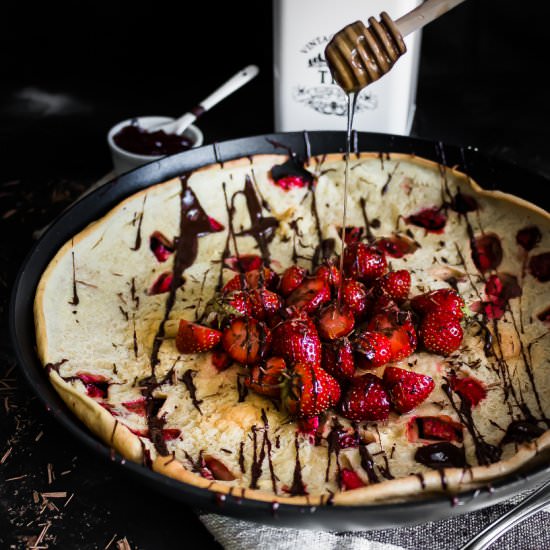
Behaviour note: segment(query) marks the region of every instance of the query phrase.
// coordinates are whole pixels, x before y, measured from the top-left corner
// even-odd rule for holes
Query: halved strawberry
[[[399,361],[409,356],[416,349],[417,339],[415,330],[411,320],[410,313],[397,310],[387,310],[376,314],[371,320],[368,325],[368,330],[382,333],[390,340],[391,348],[391,361]]]
[[[383,275],[387,268],[386,260],[384,254],[374,247],[359,242],[353,243],[346,247],[344,253],[344,269],[347,276],[356,279],[364,281],[370,281]]]
[[[341,414],[348,419],[356,421],[367,421],[382,420],[386,419],[389,415],[390,406],[388,394],[382,384],[382,380],[370,373],[354,378],[351,384],[342,399],[340,405]]]
[[[279,295],[272,291],[260,288],[249,291],[249,298],[251,305],[251,313],[253,317],[260,320],[264,320],[269,318],[276,314],[283,306],[283,300]]]
[[[345,305],[349,308],[356,318],[362,317],[366,313],[368,302],[368,293],[366,287],[360,282],[353,279],[345,279],[342,290],[343,292],[342,298]]]
[[[303,314],[302,316],[294,317],[281,322],[272,329],[272,355],[283,357],[289,365],[300,362],[316,365],[320,365],[321,359],[321,344],[317,330],[313,321]]]
[[[325,281],[330,287],[335,288],[339,288],[341,281],[341,276],[340,272],[339,267],[329,260],[327,260],[317,268],[315,272],[315,276]]]
[[[277,357],[270,357],[264,364],[256,365],[251,369],[249,377],[245,378],[245,385],[257,393],[273,397],[280,397],[281,383],[283,379],[283,374],[286,370],[286,363],[283,358]]]
[[[263,322],[253,319],[235,318],[224,331],[221,339],[225,351],[236,361],[242,364],[251,365],[260,361],[267,351],[269,347],[271,339],[271,334],[268,328]]]
[[[340,397],[340,386],[336,380],[319,366],[311,363],[296,363],[289,373],[289,378],[284,385],[281,393],[283,406],[293,417],[308,417],[317,416],[336,404]]]
[[[347,468],[343,468],[340,472],[340,485],[344,491],[351,490],[359,488],[366,486],[366,485],[355,471],[351,469]]]
[[[461,345],[463,337],[463,332],[460,321],[453,313],[434,311],[425,315],[421,322],[419,330],[419,337],[422,344],[427,351],[439,354],[446,356],[457,350]]]
[[[353,348],[355,352],[356,365],[360,368],[366,369],[379,367],[387,363],[391,360],[391,343],[389,338],[380,332],[366,330],[359,333],[353,340]]]
[[[321,365],[327,372],[339,380],[348,380],[353,378],[355,373],[355,366],[352,348],[348,338],[342,338],[332,342],[322,344],[322,354]]]
[[[482,382],[476,378],[472,377],[464,377],[460,378],[456,376],[452,376],[450,379],[450,385],[452,390],[461,396],[461,398],[469,403],[471,407],[477,406],[481,400],[483,400],[487,395],[487,390]]]
[[[411,299],[411,307],[418,313],[422,315],[435,311],[442,311],[451,313],[458,319],[462,319],[465,305],[463,298],[453,289],[439,289],[416,296]]]
[[[322,278],[306,278],[288,297],[286,301],[286,305],[301,309],[307,313],[311,313],[330,300],[331,295],[329,286]]]
[[[307,274],[307,272],[305,268],[295,265],[293,265],[286,269],[281,277],[279,285],[279,290],[281,294],[285,297],[289,296],[303,281]]]
[[[405,301],[408,297],[411,285],[411,277],[409,271],[405,270],[399,270],[390,272],[381,277],[377,282],[377,285],[380,291],[398,303]]]
[[[212,349],[219,343],[222,336],[221,332],[212,328],[204,326],[181,319],[179,325],[178,332],[176,336],[176,347],[180,353],[200,353],[208,351]]]
[[[319,335],[323,338],[333,340],[348,335],[353,329],[355,322],[354,317],[350,310],[344,305],[340,305],[336,303],[332,303],[322,309],[317,323]]]
[[[392,405],[398,412],[403,414],[412,410],[422,403],[430,394],[433,390],[435,385],[433,379],[429,376],[419,373],[395,367],[387,367],[384,372],[383,381],[384,385],[389,394]]]

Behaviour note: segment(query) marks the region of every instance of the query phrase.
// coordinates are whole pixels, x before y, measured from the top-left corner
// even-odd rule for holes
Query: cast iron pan
[[[185,502],[194,508],[277,525],[340,531],[384,528],[438,520],[494,504],[544,480],[550,472],[550,464],[531,465],[528,470],[497,481],[484,489],[461,494],[458,499],[443,495],[422,501],[353,507],[335,506],[312,507],[281,504],[276,508],[269,504],[248,499],[222,498],[207,490],[188,485],[153,472],[142,466],[124,460],[91,434],[68,409],[50,384],[36,354],[33,317],[33,299],[40,276],[60,247],[89,223],[105,214],[125,197],[146,187],[208,164],[260,153],[286,153],[285,149],[274,143],[288,147],[302,156],[342,151],[345,141],[344,132],[281,133],[238,139],[187,151],[152,163],[121,176],[80,200],[58,218],[36,244],[26,259],[18,275],[11,300],[10,331],[19,364],[32,388],[56,419],[76,437],[106,461],[113,461],[125,472],[169,497]],[[546,207],[549,201],[541,191],[550,183],[542,177],[516,166],[484,156],[474,148],[461,148],[413,138],[379,134],[358,133],[355,137],[356,150],[410,153],[463,169],[485,188],[508,191]]]

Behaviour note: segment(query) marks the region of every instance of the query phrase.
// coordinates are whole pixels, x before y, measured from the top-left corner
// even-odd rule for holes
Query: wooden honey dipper
[[[381,12],[379,22],[373,16],[368,19],[368,27],[361,21],[357,21],[345,27],[334,35],[325,50],[325,56],[333,77],[346,93],[355,93],[389,72],[399,57],[407,51],[403,37],[421,28],[463,2],[465,0],[428,0],[394,22],[386,12]]]

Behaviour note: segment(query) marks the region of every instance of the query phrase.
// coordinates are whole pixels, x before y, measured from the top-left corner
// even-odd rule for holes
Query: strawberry
[[[446,312],[434,311],[425,315],[420,325],[419,332],[420,340],[426,350],[430,352],[440,354],[446,356],[457,350],[461,346],[463,335],[463,331],[460,322],[453,313]]]
[[[366,369],[379,367],[387,363],[391,360],[391,344],[390,339],[381,332],[371,331],[363,331],[355,338],[353,343],[357,365],[360,368]]]
[[[368,324],[368,330],[382,333],[389,338],[391,349],[391,357],[390,361],[398,361],[407,357],[415,350],[417,342],[416,333],[410,317],[409,313],[393,309],[391,310],[385,310],[375,315]]]
[[[311,313],[330,300],[331,295],[329,286],[323,279],[317,278],[306,278],[288,297],[286,301],[286,306],[293,306],[298,309],[302,309],[307,313]]]
[[[452,314],[459,320],[463,318],[463,309],[465,305],[464,301],[460,295],[453,289],[439,289],[413,297],[411,300],[411,306],[418,314],[423,315],[435,311],[444,311]]]
[[[289,296],[303,281],[307,273],[306,269],[297,265],[293,265],[286,269],[281,277],[279,285],[279,292],[285,297]]]
[[[366,287],[360,282],[353,279],[345,279],[342,290],[342,298],[345,305],[349,308],[356,318],[364,315],[367,309],[368,301],[368,293]]]
[[[222,339],[222,343],[225,350],[230,356],[230,357],[241,364],[250,365],[258,363],[266,352],[271,340],[271,335],[269,330],[265,324],[252,318],[247,319],[241,318],[235,318],[223,332]]]
[[[343,397],[341,403],[341,414],[348,419],[356,421],[364,421],[384,420],[389,416],[390,405],[388,395],[382,384],[380,379],[371,373],[367,373],[359,377],[354,378],[346,393]]]
[[[257,319],[262,320],[269,318],[276,314],[280,310],[283,305],[283,300],[279,295],[272,291],[264,289],[254,289],[249,292],[249,297],[251,304],[252,312],[252,316]]]
[[[377,283],[380,292],[386,295],[398,303],[405,301],[408,297],[411,285],[411,278],[410,273],[406,270],[399,270],[397,271],[389,272],[380,278]]]
[[[277,286],[278,280],[277,274],[265,266],[263,269],[254,269],[245,273],[240,273],[236,275],[226,283],[222,290],[224,293],[236,290],[243,290],[261,288],[273,289]]]
[[[232,361],[231,357],[222,349],[212,351],[212,355],[211,359],[212,361],[212,365],[220,372],[226,369],[231,365]]]
[[[180,353],[199,353],[208,351],[214,348],[220,341],[222,334],[220,331],[181,319],[179,323],[178,332],[176,336],[176,347]]]
[[[387,366],[384,372],[383,379],[384,385],[389,394],[392,405],[398,412],[403,414],[408,412],[420,405],[430,394],[434,388],[435,384],[431,377],[415,372],[395,367]]]
[[[327,372],[339,380],[353,379],[355,372],[355,366],[352,348],[348,338],[342,338],[332,342],[323,344],[322,347],[322,358],[321,365]]]
[[[249,377],[245,379],[245,385],[257,393],[273,397],[280,397],[280,388],[283,375],[286,369],[286,364],[283,358],[277,357],[271,357],[263,365],[256,365],[251,369]]]
[[[352,331],[355,322],[354,317],[350,310],[344,305],[341,306],[336,303],[332,303],[321,310],[317,324],[319,335],[324,339],[333,340],[347,335]]]
[[[366,486],[366,485],[355,471],[347,468],[343,468],[340,472],[340,486],[344,491],[351,490]]]
[[[387,266],[384,254],[374,247],[368,246],[361,242],[353,243],[346,247],[344,251],[344,269],[347,276],[356,279],[364,281],[369,281],[379,277],[385,273]]]
[[[422,439],[431,440],[455,441],[459,442],[463,441],[463,425],[454,421],[446,415],[438,416],[416,417],[410,422],[414,422],[418,431],[418,437]]]
[[[321,345],[317,330],[313,321],[305,315],[297,317],[293,317],[278,324],[272,330],[272,351],[273,355],[283,357],[289,366],[299,362],[316,365],[320,365],[321,359]]]
[[[238,315],[248,317],[253,315],[253,304],[249,294],[247,291],[240,290],[236,290],[222,296],[222,309],[230,314]]]
[[[300,418],[317,416],[336,404],[340,397],[340,386],[336,380],[319,366],[311,363],[303,363],[297,362],[291,370],[289,379],[284,385],[281,393],[283,405],[292,416]]]
[[[467,377],[459,378],[456,376],[450,377],[450,385],[452,390],[458,394],[459,394],[462,399],[467,401],[471,407],[475,407],[483,399],[487,396],[487,390],[481,381],[473,377]]]
[[[341,276],[339,268],[332,262],[327,260],[317,268],[315,272],[315,276],[325,281],[330,287],[335,288],[339,288],[341,281]]]

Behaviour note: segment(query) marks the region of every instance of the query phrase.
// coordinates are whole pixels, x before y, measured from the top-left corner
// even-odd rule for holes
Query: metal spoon
[[[459,550],[483,550],[487,548],[494,542],[510,529],[522,521],[550,504],[550,480],[545,483],[536,491],[526,498],[519,504],[483,530]]]
[[[199,104],[173,122],[166,123],[146,130],[150,131],[155,131],[162,130],[168,133],[180,134],[200,116],[255,77],[259,72],[259,68],[255,65],[249,65],[237,73],[211,94],[200,102]]]

